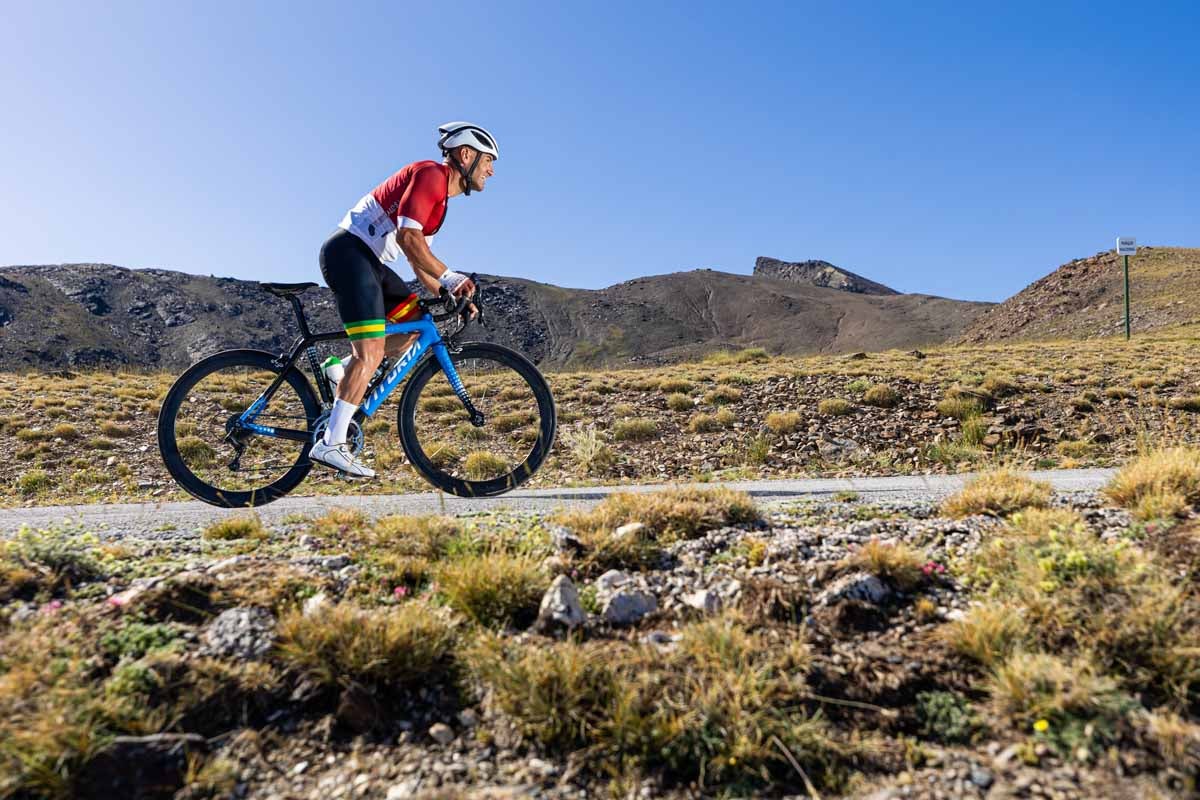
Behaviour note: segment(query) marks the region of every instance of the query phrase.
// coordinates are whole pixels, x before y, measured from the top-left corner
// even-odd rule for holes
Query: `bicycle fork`
[[[485,417],[473,404],[454,366],[447,347],[444,343],[434,344],[434,353],[453,390],[458,398],[470,415],[471,424],[475,427],[482,427],[485,423]]]

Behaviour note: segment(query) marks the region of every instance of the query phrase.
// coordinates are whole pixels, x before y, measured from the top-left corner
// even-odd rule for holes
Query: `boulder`
[[[647,615],[657,610],[657,601],[653,595],[637,590],[626,590],[622,589],[606,597],[602,607],[602,616],[609,624],[619,626],[635,624]]]
[[[553,582],[542,598],[535,627],[538,631],[547,632],[557,628],[573,629],[584,623],[586,616],[581,606],[577,589],[569,577],[565,575],[559,575]]]
[[[276,638],[275,630],[276,620],[267,609],[252,607],[239,607],[225,610],[207,626],[203,636],[203,652],[214,656],[244,660],[259,660],[273,648]]]
[[[846,601],[856,601],[878,606],[887,602],[893,593],[877,576],[864,572],[856,572],[843,576],[835,581],[818,595],[815,601],[816,605],[834,605]]]

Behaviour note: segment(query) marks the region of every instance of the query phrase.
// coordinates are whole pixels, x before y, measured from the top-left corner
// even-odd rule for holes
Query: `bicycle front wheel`
[[[158,420],[159,451],[170,474],[192,496],[219,507],[259,506],[279,498],[301,483],[312,467],[307,455],[311,443],[252,432],[239,426],[237,420],[270,386],[281,372],[270,353],[253,350],[233,350],[212,355],[189,368],[174,384],[164,399]],[[293,366],[289,366],[282,382],[253,422],[269,428],[310,432],[321,412],[319,402],[305,376]]]
[[[555,405],[547,382],[534,365],[518,352],[491,343],[468,343],[449,355],[470,399],[484,418],[483,426],[473,426],[469,414],[453,390],[437,359],[431,356],[422,363],[406,385],[400,403],[398,425],[404,452],[417,471],[439,489],[463,497],[493,496],[506,492],[527,481],[545,460],[553,443],[556,427]]]

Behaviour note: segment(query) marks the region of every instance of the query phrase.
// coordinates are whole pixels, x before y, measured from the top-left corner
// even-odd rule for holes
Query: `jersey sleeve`
[[[397,228],[416,228],[423,231],[429,229],[429,224],[435,213],[445,201],[447,188],[444,173],[435,166],[428,166],[414,172],[401,198],[397,210]]]

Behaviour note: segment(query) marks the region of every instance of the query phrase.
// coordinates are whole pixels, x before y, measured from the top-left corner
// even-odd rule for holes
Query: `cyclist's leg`
[[[383,291],[378,270],[383,268],[367,246],[351,232],[337,231],[322,247],[320,261],[322,274],[336,298],[339,313],[351,342],[354,357],[338,387],[337,400],[332,411],[323,444],[332,447],[345,442],[349,424],[360,403],[370,377],[383,357],[385,332]],[[320,460],[320,453],[314,451],[313,458]]]

